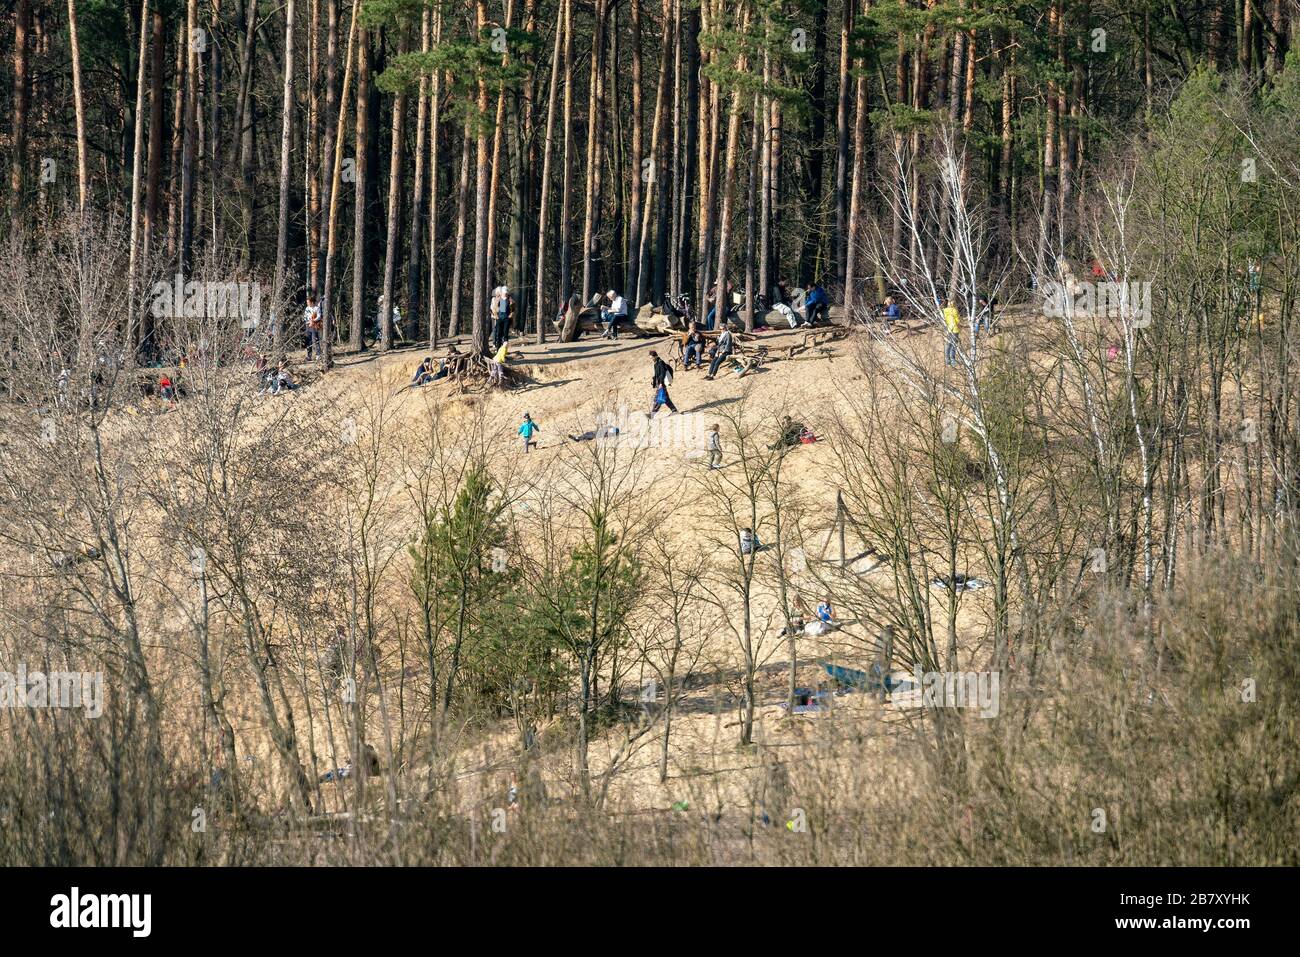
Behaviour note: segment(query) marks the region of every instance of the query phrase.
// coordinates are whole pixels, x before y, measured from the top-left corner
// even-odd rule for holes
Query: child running
[[[523,421],[517,433],[523,437],[523,446],[525,454],[529,452],[531,446],[537,446],[538,442],[532,437],[536,434],[540,432],[540,428],[531,418],[530,413],[525,413]]]

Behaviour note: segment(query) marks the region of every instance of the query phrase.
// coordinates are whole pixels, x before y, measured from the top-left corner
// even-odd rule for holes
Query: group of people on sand
[[[282,356],[273,367],[268,356],[260,353],[254,363],[254,371],[259,384],[258,395],[278,395],[285,391],[294,390],[298,384],[289,368],[288,359]]]
[[[692,322],[683,340],[683,367],[685,371],[703,368],[703,360],[707,350],[710,360],[705,380],[714,380],[720,367],[736,352],[735,338],[729,326],[725,326],[710,346],[706,337],[696,323]]]
[[[282,356],[273,363],[269,355],[249,347],[243,353],[244,360],[252,364],[254,380],[258,387],[258,395],[277,395],[297,388],[297,382],[291,370],[287,357]],[[183,381],[190,362],[183,354],[179,359],[175,371],[165,368],[160,372],[156,388],[156,396],[171,409],[176,409],[184,390]]]
[[[830,297],[820,281],[813,283],[807,291],[790,293],[784,281],[779,281],[773,289],[772,308],[783,317],[791,329],[815,326],[822,322],[829,322]]]
[[[411,387],[419,387],[444,378],[449,375],[450,366],[454,359],[461,355],[454,344],[449,344],[447,355],[439,361],[436,372],[434,368],[434,359],[431,355],[425,356],[416,370],[410,382]]]
[[[305,352],[305,360],[310,361],[314,358],[320,358],[322,354],[323,319],[319,302],[314,294],[309,293],[303,313]],[[362,331],[373,342],[380,340],[385,307],[382,293],[377,302],[376,312],[373,319]],[[396,342],[407,341],[400,307],[395,302],[391,308],[391,326]]]

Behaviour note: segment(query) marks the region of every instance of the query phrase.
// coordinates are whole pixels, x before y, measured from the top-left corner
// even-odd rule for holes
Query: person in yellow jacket
[[[950,299],[942,312],[943,319],[946,327],[945,361],[947,365],[953,366],[957,365],[957,339],[960,329],[960,317],[954,301]]]
[[[508,358],[508,342],[502,342],[493,358],[488,361],[489,376],[488,378],[489,384],[504,385],[505,378],[504,373],[504,366]]]

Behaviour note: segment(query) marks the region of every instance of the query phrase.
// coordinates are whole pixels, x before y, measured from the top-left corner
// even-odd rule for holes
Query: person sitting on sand
[[[177,403],[177,397],[175,384],[168,374],[164,372],[160,377],[159,384],[159,395],[161,399],[167,402],[170,406],[175,407]]]
[[[825,598],[817,607],[816,612],[818,618],[822,621],[829,624],[833,623],[833,610],[829,598]]]
[[[287,360],[281,359],[275,374],[274,384],[272,390],[272,395],[277,395],[284,390],[292,390],[296,388],[296,384],[288,366]]]
[[[807,325],[815,325],[821,320],[829,321],[830,298],[820,282],[816,282],[808,293],[804,301],[804,312]]]
[[[456,348],[454,344],[448,346],[447,356],[440,360],[439,366],[437,372],[431,377],[430,381],[436,381],[440,379],[448,377],[451,373],[452,363],[462,355]]]
[[[791,329],[795,329],[803,325],[807,325],[789,305],[783,302],[779,302],[775,304],[774,308],[786,321]]]
[[[885,298],[883,317],[885,331],[890,331],[894,323],[899,321],[901,317],[901,311],[899,306],[894,297],[890,296]]]
[[[434,377],[433,366],[433,360],[431,356],[426,356],[422,361],[413,376],[410,385],[413,387],[418,387],[433,381]]]
[[[775,450],[796,446],[800,443],[804,428],[803,424],[795,421],[788,415],[783,418],[779,437],[769,448]]]

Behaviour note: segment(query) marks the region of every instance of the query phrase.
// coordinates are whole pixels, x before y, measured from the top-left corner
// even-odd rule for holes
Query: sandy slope
[[[526,377],[526,384],[511,390],[464,394],[447,382],[399,392],[427,349],[404,348],[382,356],[342,357],[336,372],[304,391],[330,390],[343,404],[379,390],[397,394],[395,412],[399,420],[416,421],[434,402],[453,414],[481,405],[494,429],[499,429],[512,476],[525,483],[538,477],[573,445],[566,436],[596,428],[602,414],[615,416],[622,405],[632,414],[650,409],[651,349],[669,358],[671,340],[622,338],[616,342],[588,339],[571,345],[513,340],[511,367]],[[793,766],[826,758],[813,743],[827,717],[786,717],[780,707],[788,681],[789,652],[778,631],[768,630],[761,651],[759,738],[767,758],[736,749],[739,652],[728,630],[711,635],[698,676],[674,721],[668,782],[658,783],[658,727],[637,740],[611,791],[611,804],[628,812],[666,807],[679,800],[746,809],[773,760]],[[746,416],[758,415],[772,424],[787,413],[822,433],[836,409],[845,409],[863,392],[865,375],[859,350],[877,348],[864,333],[833,344],[827,358],[774,362],[741,380],[729,372],[707,382],[702,372],[676,370],[670,392],[688,427],[660,433],[666,442],[645,450],[648,474],[666,497],[687,494],[702,471],[703,430],[745,394]],[[509,781],[503,766],[517,747],[512,726],[468,741],[459,785],[465,806],[494,806]],[[834,514],[837,486],[834,448],[826,441],[794,449],[788,472],[792,490],[820,517],[811,523],[828,529]],[[825,656],[857,668],[869,663],[853,658],[854,635],[825,643],[823,639],[800,639],[799,684],[827,686],[816,659]],[[885,748],[891,711],[857,693],[836,699],[836,719],[874,730]],[[678,543],[716,549],[717,532],[698,508],[685,520],[673,520],[666,533]],[[562,794],[571,780],[567,750],[559,746],[547,758],[546,776]],[[625,743],[622,733],[612,732],[592,744],[593,769],[598,772]],[[525,456],[515,433],[525,411],[541,425],[540,446]],[[780,349],[802,342],[803,332],[772,330],[757,334],[751,344]],[[942,361],[940,339],[931,331],[917,331],[908,341]],[[813,541],[833,554],[838,546],[822,529]],[[822,595],[811,590],[802,596],[810,608]],[[669,417],[662,410],[656,422],[661,428]],[[723,423],[724,450],[729,446],[727,425]]]

